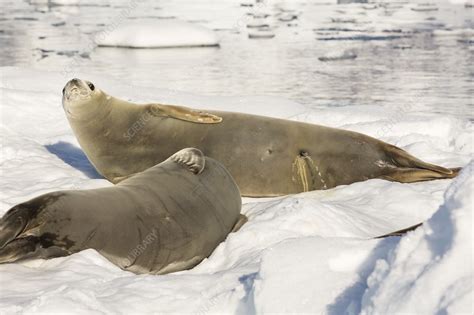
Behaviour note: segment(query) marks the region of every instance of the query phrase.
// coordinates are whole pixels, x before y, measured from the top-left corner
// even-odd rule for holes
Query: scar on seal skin
[[[293,177],[292,179],[300,184],[303,192],[305,192],[317,189],[327,189],[327,185],[318,167],[307,151],[301,151],[299,155],[297,155],[294,161],[292,166],[293,170]]]

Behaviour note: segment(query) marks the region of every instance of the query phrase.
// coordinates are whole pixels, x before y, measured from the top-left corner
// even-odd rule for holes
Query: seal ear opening
[[[199,149],[193,148],[185,148],[172,155],[169,159],[176,163],[177,163],[185,167],[190,171],[195,174],[200,174],[204,170],[205,166],[205,157],[203,153]]]

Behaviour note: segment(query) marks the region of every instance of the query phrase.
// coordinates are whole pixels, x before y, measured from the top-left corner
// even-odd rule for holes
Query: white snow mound
[[[186,47],[218,46],[218,39],[213,31],[205,27],[182,21],[141,21],[120,25],[109,32],[99,33],[96,37],[96,43],[100,46],[122,47],[135,48],[155,48]]]
[[[448,188],[445,194],[445,202],[425,225],[420,229],[403,238],[387,258],[378,261],[374,270],[368,279],[368,289],[363,297],[361,314],[472,314],[473,288],[473,237],[472,222],[473,200],[472,196],[474,181],[472,174],[474,161],[468,165]]]

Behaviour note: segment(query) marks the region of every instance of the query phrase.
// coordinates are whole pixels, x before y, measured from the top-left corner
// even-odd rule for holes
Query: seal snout
[[[79,89],[82,85],[82,80],[75,78],[74,78],[67,82],[65,89],[66,92],[75,90]]]
[[[67,82],[63,90],[63,100],[67,101],[71,101],[83,99],[89,96],[91,91],[88,87],[87,83],[82,80],[77,78],[73,78]]]

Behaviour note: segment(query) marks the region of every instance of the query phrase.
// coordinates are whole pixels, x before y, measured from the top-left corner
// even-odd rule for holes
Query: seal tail
[[[411,155],[405,151],[395,146],[390,146],[388,149],[388,157],[397,167],[383,177],[389,180],[407,183],[432,180],[437,179],[447,179],[456,177],[462,168],[447,168],[425,162]]]

